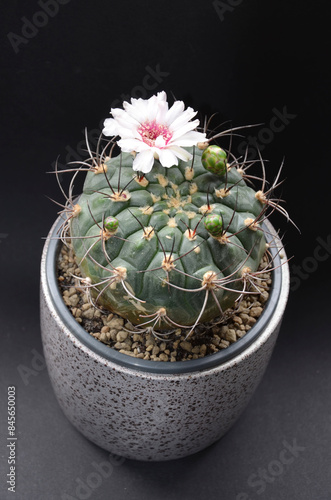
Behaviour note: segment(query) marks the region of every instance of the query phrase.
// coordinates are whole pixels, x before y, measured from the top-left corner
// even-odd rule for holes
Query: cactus
[[[138,328],[162,331],[180,327],[188,328],[190,334],[198,323],[209,321],[221,315],[246,293],[256,293],[248,290],[267,247],[262,223],[267,209],[277,207],[277,202],[271,199],[272,187],[265,193],[264,188],[257,192],[247,184],[246,164],[241,164],[218,146],[208,144],[218,136],[207,139],[206,132],[195,132],[197,121],[181,124],[183,135],[182,148],[170,141],[177,133],[169,126],[158,126],[155,121],[146,122],[138,129],[142,139],[142,148],[136,143],[129,144],[127,136],[117,142],[122,151],[116,156],[112,157],[116,133],[114,120],[110,119],[108,132],[106,119],[104,133],[113,137],[100,154],[100,140],[95,154],[88,148],[91,158],[81,163],[77,170],[87,170],[83,192],[74,204],[71,200],[65,226],[70,236],[63,236],[66,241],[70,238],[85,283],[89,286],[95,305],[116,313],[125,318]],[[123,120],[123,113],[144,101],[131,99],[132,104],[125,103],[125,110],[112,110],[113,116]],[[180,121],[179,105],[178,101],[167,111]],[[188,107],[186,123],[194,116]],[[162,93],[157,95],[158,103],[165,100]],[[106,148],[112,145],[110,156],[106,156]],[[158,136],[162,144],[161,149],[157,149]],[[164,153],[169,143],[169,155]]]

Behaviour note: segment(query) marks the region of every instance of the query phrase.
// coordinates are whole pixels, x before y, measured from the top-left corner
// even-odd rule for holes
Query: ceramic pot
[[[87,438],[109,452],[132,459],[154,461],[176,459],[198,452],[222,437],[242,413],[259,383],[266,368],[276,341],[287,301],[289,289],[289,271],[284,252],[273,248],[276,269],[273,273],[273,283],[268,301],[260,318],[244,337],[225,349],[204,358],[179,362],[160,362],[138,359],[118,352],[93,338],[77,323],[64,303],[57,284],[56,263],[61,244],[56,238],[62,220],[58,219],[53,226],[45,243],[41,266],[41,325],[44,353],[51,382],[58,401],[63,411],[72,424]],[[268,232],[275,234],[273,227],[266,221]]]

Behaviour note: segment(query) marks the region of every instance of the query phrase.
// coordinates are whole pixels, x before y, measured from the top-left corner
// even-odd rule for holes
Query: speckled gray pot
[[[41,324],[44,352],[51,381],[58,401],[65,414],[75,427],[90,440],[108,451],[131,459],[160,461],[179,458],[198,452],[220,438],[234,423],[246,406],[261,379],[269,360],[277,337],[287,300],[289,288],[289,272],[285,254],[281,260],[285,263],[274,272],[272,292],[264,312],[252,329],[239,341],[222,351],[202,359],[171,363],[142,360],[122,354],[101,343],[86,333],[74,319],[64,304],[57,286],[55,264],[60,245],[54,237],[61,221],[57,220],[53,227],[45,244],[41,267]],[[274,231],[271,225],[267,223],[268,231]]]

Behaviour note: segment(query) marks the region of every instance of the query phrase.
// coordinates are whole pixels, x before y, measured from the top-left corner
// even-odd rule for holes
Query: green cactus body
[[[227,286],[230,291],[219,286],[225,276],[240,277],[243,266],[255,271],[258,267],[266,247],[263,231],[257,226],[247,228],[247,220],[253,220],[261,213],[262,205],[255,196],[255,191],[247,185],[235,167],[229,169],[223,177],[206,170],[201,161],[201,151],[195,148],[193,164],[180,161],[177,167],[165,168],[155,159],[153,169],[140,180],[132,169],[132,154],[124,153],[106,162],[107,171],[99,174],[88,172],[83,192],[78,201],[81,210],[71,221],[72,243],[83,275],[89,277],[99,290],[93,292],[97,303],[129,320],[136,325],[146,323],[147,317],[160,318],[157,329],[170,328],[165,317],[178,324],[187,326],[194,324],[203,309],[200,321],[208,321],[220,314],[220,305],[223,311],[232,305],[239,294],[231,289],[243,290],[239,279]],[[220,219],[223,225],[220,231],[219,223]],[[204,218],[209,214],[216,217]]]

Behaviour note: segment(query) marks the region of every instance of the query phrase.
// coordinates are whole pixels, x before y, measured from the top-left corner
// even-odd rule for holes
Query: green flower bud
[[[211,145],[205,149],[202,155],[201,160],[203,165],[205,169],[215,174],[219,175],[223,175],[226,173],[227,165],[227,155],[225,151],[219,147],[215,145]]]
[[[221,216],[216,214],[208,214],[205,219],[204,221],[204,225],[206,229],[212,236],[217,237],[221,236],[223,231],[223,221]]]
[[[118,228],[119,224],[118,220],[115,217],[109,216],[105,219],[104,224],[104,228],[110,233],[116,233],[116,232]]]

